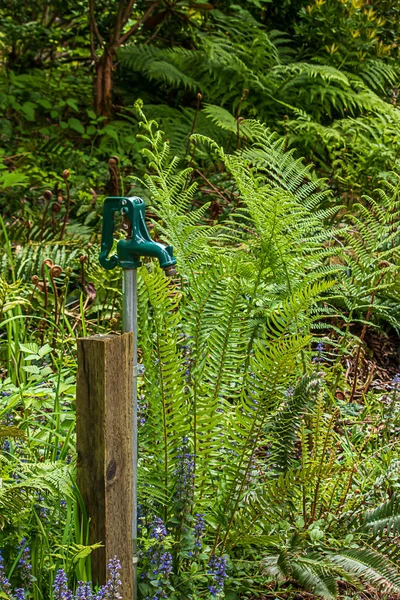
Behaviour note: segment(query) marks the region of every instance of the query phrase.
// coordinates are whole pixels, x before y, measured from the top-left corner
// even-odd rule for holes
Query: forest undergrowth
[[[225,598],[229,600],[400,598],[400,479],[399,248],[400,191],[398,81],[398,10],[392,3],[351,1],[284,2],[279,8],[263,2],[146,4],[103,0],[86,4],[79,1],[1,6],[0,63],[0,207],[1,266],[0,291],[0,597],[22,600],[118,598],[121,564],[113,558],[104,587],[92,586],[91,557],[103,541],[90,538],[90,523],[76,481],[75,398],[77,337],[121,331],[121,270],[105,271],[98,263],[103,202],[106,195],[137,195],[146,201],[148,227],[154,240],[173,245],[178,275],[168,279],[154,261],[139,268],[139,356],[146,369],[139,385],[139,596],[141,600]],[[111,88],[99,87],[99,71],[112,61]],[[126,235],[121,223],[116,236]]]

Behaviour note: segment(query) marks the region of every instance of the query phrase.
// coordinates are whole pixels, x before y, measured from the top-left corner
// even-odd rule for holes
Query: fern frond
[[[360,529],[375,536],[381,535],[385,532],[387,536],[392,535],[396,536],[400,529],[400,499],[395,494],[391,499],[384,502],[377,507],[366,511],[360,525]]]
[[[353,549],[343,550],[339,553],[329,555],[329,559],[335,564],[338,565],[347,572],[359,578],[365,582],[376,586],[386,592],[394,592],[399,593],[400,589],[400,574],[396,567],[384,556],[374,550],[367,548],[359,548]]]
[[[270,460],[278,474],[286,472],[293,462],[294,448],[303,415],[312,402],[311,394],[312,390],[313,378],[304,377],[294,389],[286,391],[287,399],[281,407],[271,425],[269,432],[272,445],[271,458]]]

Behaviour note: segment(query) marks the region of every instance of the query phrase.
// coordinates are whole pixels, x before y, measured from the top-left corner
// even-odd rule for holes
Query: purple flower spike
[[[32,576],[31,572],[32,568],[31,562],[30,551],[26,538],[24,536],[18,546],[18,551],[23,551],[20,558],[18,564],[22,579],[26,586],[30,585],[32,581]]]
[[[157,567],[153,572],[155,576],[156,575],[160,574],[164,577],[168,577],[168,576],[172,571],[172,563],[173,561],[172,556],[170,552],[163,552],[159,558],[160,561],[158,569]]]
[[[185,504],[190,503],[192,499],[195,476],[194,470],[195,464],[195,455],[190,451],[188,438],[186,436],[182,438],[182,445],[177,450],[177,466],[174,472],[176,479],[176,487],[175,496],[176,500]]]
[[[202,547],[202,537],[205,531],[206,526],[204,518],[204,514],[200,513],[196,513],[195,516],[195,523],[193,528],[195,533],[195,547],[199,549],[203,548]]]
[[[75,596],[75,600],[92,600],[93,596],[91,588],[91,584],[88,582],[79,581],[78,584]]]
[[[122,600],[122,596],[120,590],[122,583],[120,579],[119,571],[121,570],[121,565],[116,556],[108,561],[108,568],[109,578],[106,585],[102,586],[97,594],[96,598],[100,600],[104,599],[107,600]]]
[[[162,541],[163,539],[167,534],[166,528],[161,518],[157,517],[155,517],[150,527],[151,527],[150,532],[150,537],[155,539],[159,541]]]
[[[208,587],[209,591],[212,596],[217,596],[219,592],[219,591],[216,586],[211,585],[211,586]]]
[[[323,356],[324,348],[325,348],[324,344],[325,343],[319,342],[315,348],[316,356],[313,357],[312,362],[315,363],[321,363],[325,361],[324,357]]]
[[[223,557],[219,557],[212,555],[209,560],[208,567],[209,568],[208,573],[212,578],[212,583],[209,587],[210,594],[213,596],[216,596],[222,592],[224,587],[224,583],[227,576],[226,568],[227,564],[228,557],[224,556]]]
[[[67,577],[63,569],[58,569],[53,586],[53,596],[54,600],[73,600],[73,596],[71,591],[69,590],[68,585]]]
[[[0,590],[9,596],[12,596],[12,589],[9,581],[5,574],[4,561],[4,560],[0,551]]]

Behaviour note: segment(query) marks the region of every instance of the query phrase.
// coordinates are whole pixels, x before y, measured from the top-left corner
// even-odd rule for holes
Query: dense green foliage
[[[102,204],[106,194],[137,194],[145,199],[153,238],[173,244],[179,275],[171,280],[151,261],[139,269],[139,350],[146,372],[140,384],[140,598],[182,598],[295,598],[299,592],[325,598],[356,598],[364,587],[383,598],[400,593],[399,406],[399,329],[400,112],[397,108],[399,13],[394,3],[333,0],[269,2],[128,2],[66,0],[62,2],[9,3],[0,7],[0,153],[1,259],[0,548],[13,588],[25,583],[18,564],[23,536],[29,541],[33,577],[26,598],[49,598],[57,569],[64,567],[72,584],[91,579],[90,556],[102,541],[89,544],[89,524],[76,482],[75,421],[76,336],[121,330],[121,272],[100,269],[98,258]],[[162,519],[168,531],[159,538],[154,535],[154,518]],[[155,572],[152,560],[165,561]],[[172,572],[164,565],[171,553]]]

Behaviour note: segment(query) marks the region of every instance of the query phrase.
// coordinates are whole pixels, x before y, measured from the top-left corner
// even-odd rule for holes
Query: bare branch
[[[140,27],[144,24],[156,7],[160,4],[161,0],[156,0],[148,9],[144,14],[141,19],[140,19],[123,35],[122,35],[117,44],[117,48],[118,47],[125,43]]]
[[[104,40],[99,31],[98,28],[95,16],[94,5],[94,0],[89,0],[89,18],[91,38],[91,49],[93,57],[96,57],[95,51],[94,36],[98,39],[99,44],[103,44]]]
[[[128,4],[125,11],[123,18],[122,25],[124,27],[131,15],[135,2],[135,0],[129,0]]]
[[[113,43],[116,44],[119,38],[124,24],[123,23],[124,4],[124,0],[120,0],[116,17],[113,38]]]
[[[90,48],[91,56],[93,60],[96,60],[97,57],[95,49],[94,35],[92,23],[90,20]]]
[[[153,41],[157,36],[160,31],[166,20],[166,18],[164,17],[150,37],[145,41],[144,45],[147,45]]]

